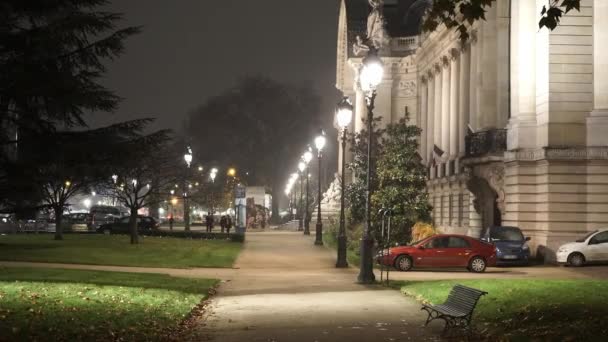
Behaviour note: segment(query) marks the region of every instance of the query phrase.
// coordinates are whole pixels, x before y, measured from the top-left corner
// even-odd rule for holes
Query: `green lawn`
[[[170,331],[174,331],[195,306],[207,297],[208,289],[216,284],[217,280],[201,279],[173,278],[165,275],[52,269],[0,268],[0,340],[24,341],[33,340],[93,341],[126,340],[162,340]]]
[[[129,245],[129,236],[113,235],[79,235],[72,234],[64,236],[64,241],[55,241],[51,235],[0,235],[0,260],[7,261],[19,261],[72,263],[102,265],[154,267],[180,268],[203,267],[231,267],[242,247],[242,243],[233,242],[226,240],[213,240],[187,239],[160,237],[142,237],[139,245]]]
[[[468,280],[454,281],[394,282],[393,285],[399,287],[403,293],[414,297],[421,301],[437,304],[445,300],[452,286],[459,284],[483,290],[489,293],[481,299],[477,306],[473,320],[478,330],[496,338],[503,337],[507,340],[593,340],[599,336],[607,336],[608,330],[605,319],[608,315],[608,281],[580,280],[542,280]]]

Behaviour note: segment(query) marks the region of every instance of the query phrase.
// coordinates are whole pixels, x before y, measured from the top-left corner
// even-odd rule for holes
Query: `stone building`
[[[541,10],[548,0],[497,0],[487,12],[485,21],[476,22],[471,28],[471,38],[463,45],[456,32],[442,28],[429,34],[422,34],[419,29],[424,11],[432,5],[432,0],[384,0],[384,13],[390,41],[380,52],[385,68],[384,80],[378,88],[375,113],[383,118],[383,124],[398,121],[408,109],[411,121],[423,129],[419,152],[429,171],[428,190],[433,208],[433,221],[443,231],[479,236],[483,229],[491,225],[519,226],[532,239],[530,247],[550,261],[557,246],[601,226],[608,226],[608,92],[608,0],[582,0],[580,12],[574,11],[565,16],[554,31],[537,28]],[[355,117],[351,129],[358,131],[366,114],[365,99],[356,82],[361,58],[354,55],[352,48],[358,34],[364,36],[369,6],[367,0],[342,0],[340,11],[337,50],[337,88],[352,99],[355,106]]]

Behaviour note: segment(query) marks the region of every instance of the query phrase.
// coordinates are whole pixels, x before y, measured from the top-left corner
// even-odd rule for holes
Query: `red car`
[[[448,234],[450,235],[436,235],[414,243],[410,245],[391,248],[382,252],[378,253],[376,259],[379,264],[396,267],[399,271],[407,271],[414,267],[466,267],[469,271],[479,273],[484,272],[487,266],[495,266],[496,262],[496,247],[492,244],[468,236]]]

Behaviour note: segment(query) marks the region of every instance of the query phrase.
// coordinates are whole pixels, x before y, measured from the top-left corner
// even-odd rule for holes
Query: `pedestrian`
[[[212,232],[213,224],[213,218],[209,213],[206,217],[206,223],[207,233],[211,233]]]
[[[171,213],[169,217],[169,223],[170,229],[172,232],[173,228],[173,225],[174,221],[173,216]]]
[[[221,234],[222,233],[224,233],[227,225],[226,218],[225,214],[224,216],[223,214],[220,219]]]
[[[227,234],[230,234],[230,230],[232,227],[232,219],[230,215],[229,214],[226,218],[226,224]]]

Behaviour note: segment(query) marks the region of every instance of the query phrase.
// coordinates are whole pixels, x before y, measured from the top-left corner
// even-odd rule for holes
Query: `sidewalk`
[[[420,313],[420,305],[412,299],[402,296],[398,291],[385,289],[379,286],[363,286],[355,283],[357,273],[355,269],[335,269],[333,252],[323,247],[313,246],[314,237],[304,237],[301,232],[274,232],[248,234],[245,248],[237,260],[235,277],[221,286],[217,296],[212,299],[205,316],[199,321],[199,325],[188,338],[192,340],[234,341],[414,341],[437,340],[443,326],[439,325],[426,328],[421,327],[426,317]]]

